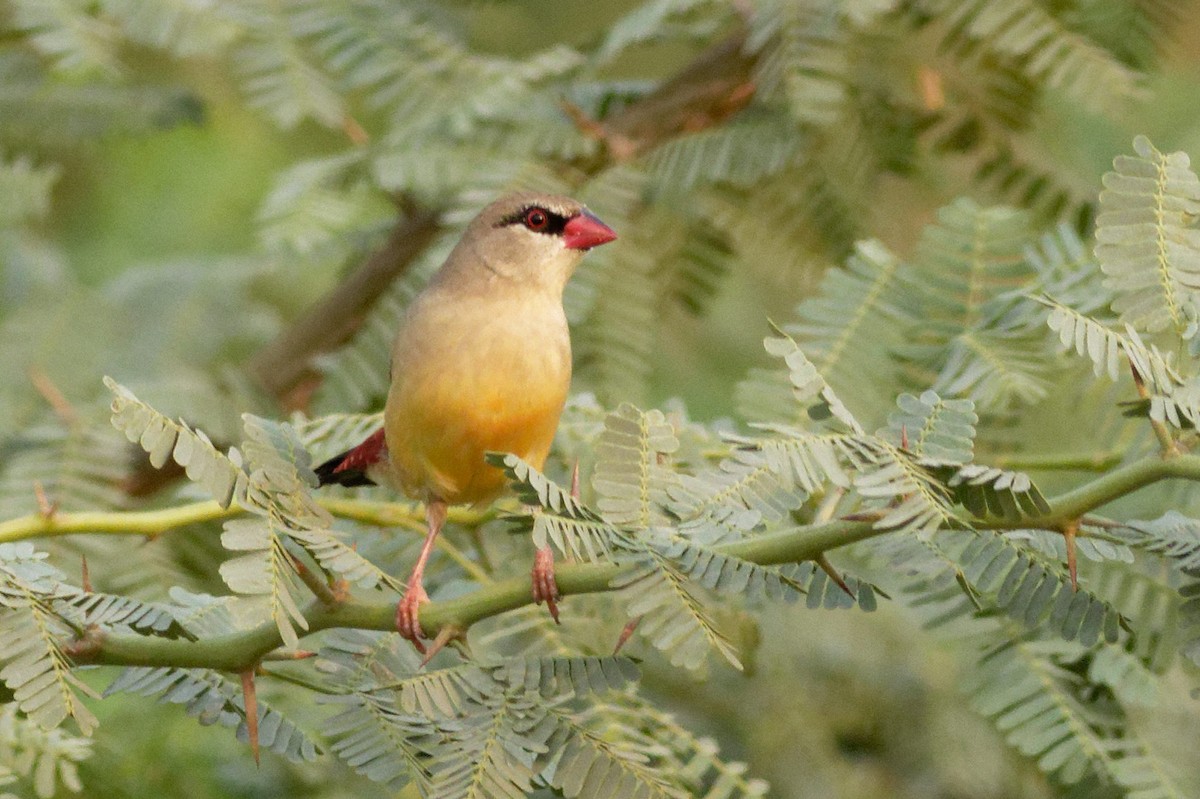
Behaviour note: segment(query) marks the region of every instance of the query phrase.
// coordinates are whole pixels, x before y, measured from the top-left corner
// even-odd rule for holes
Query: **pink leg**
[[[532,593],[535,603],[540,604],[545,601],[548,610],[555,623],[560,623],[557,605],[559,593],[554,571],[554,556],[550,545],[536,550],[532,574]]]
[[[420,605],[429,600],[422,584],[423,572],[435,541],[444,523],[447,513],[447,504],[436,498],[427,502],[426,509],[427,533],[420,553],[409,578],[405,593],[397,606],[396,615],[396,626],[399,633],[406,639],[412,642],[419,652],[426,653],[426,649],[419,639],[423,636],[418,617]]]

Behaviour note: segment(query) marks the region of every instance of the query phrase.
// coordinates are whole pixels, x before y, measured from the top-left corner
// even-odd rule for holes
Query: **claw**
[[[428,597],[420,582],[410,582],[409,586],[396,608],[396,629],[402,637],[410,641],[420,653],[426,654],[426,648],[420,640],[424,635],[419,622],[419,606],[428,601]]]
[[[420,640],[424,636],[419,621],[419,606],[428,601],[428,596],[423,587],[423,572],[432,548],[445,520],[447,507],[443,501],[434,499],[427,502],[426,515],[428,530],[420,553],[409,578],[406,590],[396,609],[396,628],[400,635],[411,642],[420,653],[426,654],[426,649]]]
[[[557,602],[560,595],[555,576],[553,551],[547,546],[536,550],[531,576],[533,598],[536,604],[540,604],[544,601],[551,616],[556,624],[560,623]]]

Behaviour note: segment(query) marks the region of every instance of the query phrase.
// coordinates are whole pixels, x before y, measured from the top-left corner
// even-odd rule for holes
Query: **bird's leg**
[[[551,616],[556,624],[560,623],[557,602],[559,591],[555,577],[553,549],[548,545],[536,550],[531,576],[533,598],[536,604],[540,604],[544,601]]]
[[[557,601],[560,596],[554,569],[554,554],[549,544],[536,551],[531,576],[533,600],[539,605],[544,601],[551,616],[556,624],[560,624]],[[572,470],[570,486],[570,497],[578,503],[580,497],[579,464],[576,460]]]
[[[422,548],[408,580],[405,593],[396,608],[396,628],[403,637],[412,642],[418,651],[425,654],[427,650],[420,640],[423,634],[418,617],[420,604],[428,601],[428,596],[423,587],[422,582],[424,569],[435,541],[445,521],[447,513],[447,506],[445,502],[437,499],[430,499],[426,505],[427,532]]]

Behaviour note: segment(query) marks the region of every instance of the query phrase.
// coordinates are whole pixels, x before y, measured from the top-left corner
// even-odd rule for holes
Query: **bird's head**
[[[537,286],[560,292],[586,251],[615,239],[617,234],[578,202],[565,196],[534,193],[519,193],[504,196],[486,207],[469,225],[459,246],[447,263],[456,272],[476,272],[471,279],[511,281],[523,286]]]

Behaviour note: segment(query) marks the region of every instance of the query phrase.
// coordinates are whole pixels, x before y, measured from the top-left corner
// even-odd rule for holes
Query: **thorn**
[[[724,111],[728,114],[735,113],[749,103],[757,91],[758,87],[754,81],[746,81],[737,85],[732,89],[722,105]]]
[[[814,558],[814,562],[853,600],[857,601],[857,595],[852,591],[839,573],[828,560],[824,553],[823,553]]]
[[[635,631],[643,616],[639,615],[626,623],[618,637],[617,642],[613,650],[613,656],[617,655]]]
[[[874,522],[878,521],[884,517],[884,512],[875,510],[869,511],[860,511],[842,516],[840,519],[844,521],[867,522]]]
[[[571,498],[577,502],[580,500],[580,472],[579,461],[577,458],[571,471],[570,492]]]
[[[420,668],[424,668],[432,659],[435,655],[443,649],[451,640],[462,635],[462,630],[456,626],[451,624],[447,624],[440,629],[428,648],[426,649],[418,645],[418,649],[423,652],[424,656],[420,664]],[[414,644],[419,643],[414,640]]]
[[[285,649],[278,649],[268,653],[263,656],[263,661],[289,661],[311,659],[319,654],[315,651],[297,649],[293,650]]]
[[[304,576],[308,571],[306,565],[294,554],[285,550],[285,553],[291,563],[293,569],[298,576]]]
[[[1077,581],[1077,565],[1076,538],[1079,527],[1078,521],[1071,521],[1064,526],[1062,532],[1066,545],[1067,565],[1073,592],[1078,590]]]
[[[261,765],[259,743],[258,714],[255,680],[255,666],[240,672],[248,737],[256,767]]]
[[[39,481],[35,480],[33,484],[33,488],[38,507],[38,513],[46,520],[51,520],[55,515],[58,508],[57,504],[50,501],[44,489],[43,484]]]
[[[367,145],[370,141],[370,136],[357,120],[352,116],[347,114],[343,117],[342,124],[343,131],[354,145],[361,147]]]
[[[901,431],[900,444],[901,449],[905,450],[909,450],[909,442],[907,429],[907,425],[902,425]]]
[[[48,375],[43,370],[36,366],[28,366],[27,374],[34,388],[51,407],[64,423],[68,425],[73,425],[77,423],[79,418],[78,413]]]
[[[928,65],[919,66],[917,77],[919,90],[923,107],[928,111],[935,112],[942,110],[945,105],[945,95],[941,73]]]
[[[89,566],[85,555],[81,555],[81,587],[85,593],[93,593],[93,586],[90,577]]]

